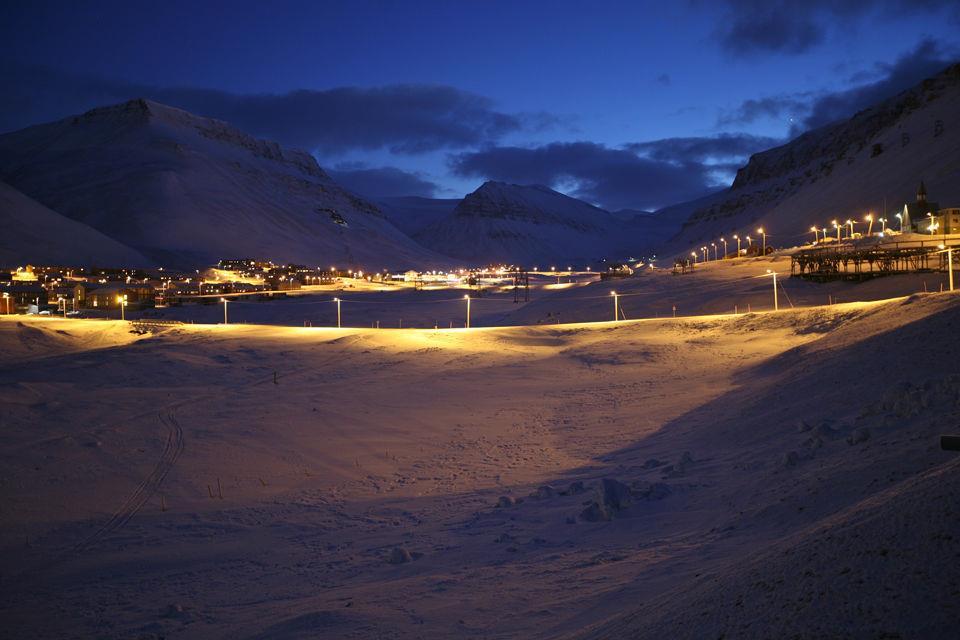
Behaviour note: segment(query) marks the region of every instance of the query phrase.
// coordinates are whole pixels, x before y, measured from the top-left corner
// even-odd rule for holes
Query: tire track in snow
[[[129,522],[150,498],[154,495],[184,449],[183,431],[175,414],[175,407],[167,407],[158,411],[157,416],[160,422],[167,429],[167,437],[160,457],[151,473],[139,483],[134,491],[127,499],[97,531],[74,547],[74,551],[82,551],[108,534],[122,527]]]

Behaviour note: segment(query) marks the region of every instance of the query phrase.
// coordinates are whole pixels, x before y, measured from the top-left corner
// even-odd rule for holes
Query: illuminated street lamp
[[[752,248],[752,239],[749,235],[745,237],[748,242],[748,250],[751,246]]]
[[[872,235],[872,227],[874,219],[872,214],[867,214],[865,217],[865,221],[869,222],[867,237],[868,235],[868,237]]]
[[[818,240],[819,236],[818,235],[818,230],[815,226],[811,226],[810,230],[814,235],[814,243],[815,245]]]
[[[878,218],[881,223],[882,228],[881,229],[881,234],[885,233],[885,224],[887,220],[888,219],[881,217],[883,218]]]
[[[761,227],[757,229],[757,232],[761,234],[762,236],[762,255],[766,256],[766,238],[765,240],[766,235],[764,229]]]
[[[714,254],[714,260],[718,260],[717,247],[716,243],[711,243],[711,247],[713,248]]]
[[[697,256],[696,252],[691,252],[691,255],[694,259],[694,264],[696,264]]]
[[[954,291],[954,279],[953,275],[952,254],[952,248],[947,249],[943,243],[938,247],[947,254],[948,264],[948,269],[949,291]]]
[[[121,320],[125,322],[125,307],[127,303],[127,295],[121,295],[123,296],[117,295],[117,302],[119,303],[121,310]]]
[[[8,293],[4,291],[3,296],[5,313],[10,315],[10,297]]]
[[[929,211],[926,216],[929,218],[929,224],[928,229],[932,236],[939,227],[939,224],[935,220],[932,215]]]
[[[727,242],[724,237],[719,240],[723,243],[724,247],[724,257],[725,259],[728,253],[727,248]]]
[[[735,234],[734,233],[733,238],[737,240],[737,254],[739,257],[741,250],[741,240],[739,236],[740,235]]]
[[[618,295],[615,291],[611,291],[610,294],[613,298],[614,304],[614,321],[617,322],[619,318]]]
[[[224,305],[224,324],[227,325],[228,323],[228,299],[224,297],[223,296],[220,300]]]
[[[832,223],[833,227],[837,229],[837,242],[839,243],[841,239],[841,229],[839,225],[837,220],[833,220]]]
[[[341,328],[341,298],[333,298],[337,306],[337,329]]]
[[[855,222],[853,220],[849,219],[845,222],[845,225],[849,226],[849,233],[848,237],[849,239],[853,239],[854,231],[854,226]]]
[[[772,275],[773,279],[773,291],[774,303],[775,311],[778,310],[777,282],[776,277],[777,273],[773,271],[768,269],[766,274]]]
[[[900,231],[902,234],[903,230],[903,218],[902,214],[898,213],[895,217],[899,219],[900,223]]]
[[[470,328],[470,295],[464,295],[464,299],[466,300],[466,328]]]
[[[701,246],[701,250],[703,253],[703,260],[705,263],[708,259],[708,248],[705,246]]]

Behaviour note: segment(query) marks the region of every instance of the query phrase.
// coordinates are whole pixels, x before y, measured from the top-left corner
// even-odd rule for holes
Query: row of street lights
[[[699,250],[702,255],[701,262],[707,262],[710,258],[710,250],[712,247],[713,253],[713,260],[719,259],[717,242],[711,242],[710,246],[704,245]],[[749,234],[742,238],[737,234],[733,234],[732,238],[736,240],[737,244],[737,257],[742,253],[742,240],[745,239],[748,244],[748,248],[752,246],[753,239]],[[766,233],[764,227],[757,228],[757,233],[761,235],[762,241],[762,255],[766,255]],[[719,242],[723,244],[723,248],[724,258],[728,253],[728,242],[725,237],[720,237]],[[692,251],[691,255],[696,263],[698,256],[698,251]]]

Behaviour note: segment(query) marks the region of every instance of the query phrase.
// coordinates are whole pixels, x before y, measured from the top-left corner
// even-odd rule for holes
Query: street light
[[[949,291],[954,291],[954,282],[952,260],[952,248],[946,248],[944,244],[939,245],[940,250],[941,249],[947,254],[948,262],[948,271]]]
[[[725,259],[728,253],[727,248],[727,241],[724,239],[726,238],[722,238],[720,239],[724,246],[724,257]]]
[[[757,229],[757,232],[761,234],[762,236],[762,255],[766,256],[766,247],[765,234],[766,236],[764,229],[761,227]]]
[[[711,243],[711,247],[713,248],[714,252],[714,260],[717,260],[718,258],[717,251],[717,247],[716,243]]]
[[[818,230],[815,225],[811,226],[810,230],[814,235],[814,244],[816,244],[818,240],[819,236],[818,235]]]
[[[705,246],[701,246],[701,250],[703,253],[703,260],[705,263],[708,259],[708,248]]]
[[[898,213],[895,217],[899,219],[900,223],[900,231],[902,234],[903,230],[903,218],[902,214]]]
[[[839,225],[837,220],[833,220],[832,223],[833,227],[837,229],[837,242],[839,243],[841,239],[841,229]]]
[[[121,320],[125,322],[125,307],[127,303],[127,295],[117,295],[117,302],[119,303],[121,310]]]
[[[776,277],[777,273],[773,271],[768,269],[766,274],[772,275],[773,279],[773,292],[775,311],[778,310],[777,282]]]
[[[337,297],[333,299],[335,300],[337,307],[337,329],[341,328],[341,299]]]
[[[228,323],[228,299],[224,297],[220,299],[222,303],[223,301],[224,307],[224,324],[227,325]]]
[[[737,254],[739,257],[741,250],[741,240],[739,236],[740,235],[735,234],[734,233],[733,238],[737,240]]]
[[[869,223],[868,229],[868,233],[867,235],[868,237],[872,235],[872,227],[874,219],[872,214],[868,214],[865,216],[865,220]]]
[[[610,294],[613,298],[614,304],[614,321],[617,322],[619,318],[618,295],[615,291],[611,291]]]
[[[691,255],[694,259],[694,264],[696,264],[697,256],[696,252],[691,252]]]
[[[881,223],[882,228],[881,229],[881,234],[885,233],[885,224],[887,220],[886,218],[882,217],[878,219]]]
[[[849,219],[844,224],[849,226],[849,233],[848,238],[852,240],[853,239],[854,231],[854,226],[855,222],[853,220]]]
[[[466,300],[466,328],[469,329],[470,327],[470,304],[471,304],[469,295],[464,295],[464,299]]]
[[[749,235],[745,237],[748,242],[748,250],[751,246],[752,248],[752,239]]]

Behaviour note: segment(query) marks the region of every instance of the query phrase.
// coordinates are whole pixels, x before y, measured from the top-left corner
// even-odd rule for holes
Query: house
[[[48,294],[45,288],[40,284],[36,282],[14,282],[1,288],[4,302],[0,302],[0,308],[5,313],[12,313],[15,309],[34,305],[39,308],[48,303]]]
[[[954,207],[952,208],[944,208],[937,211],[935,223],[937,226],[937,233],[944,234],[960,234],[960,208]]]
[[[74,298],[77,306],[87,308],[118,308],[120,304],[120,299],[126,296],[126,307],[136,307],[140,308],[153,306],[155,302],[155,292],[152,286],[140,284],[130,284],[114,282],[102,283],[83,282],[78,284],[74,288]]]

